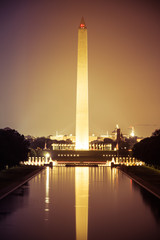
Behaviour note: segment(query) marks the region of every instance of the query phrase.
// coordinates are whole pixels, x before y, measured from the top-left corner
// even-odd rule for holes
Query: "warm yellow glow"
[[[49,173],[50,169],[48,166],[46,169],[46,188],[45,203],[45,210],[44,208],[45,214],[45,220],[47,221],[48,220],[48,216],[49,212],[48,214],[49,210]]]
[[[87,140],[84,142],[85,141],[81,142],[77,140],[76,143],[76,150],[88,150],[89,148],[89,144]]]
[[[76,212],[75,210],[76,218],[76,240],[87,240],[88,236],[88,206],[89,188],[89,168],[87,167],[76,167],[75,172],[75,202]]]
[[[57,161],[53,161],[52,164],[52,166],[56,166],[57,165]]]
[[[88,57],[87,36],[87,29],[81,28],[78,31],[78,49],[77,70],[77,89],[76,110],[76,150],[88,150],[89,148],[89,134],[88,113]]]
[[[46,165],[48,163],[48,159],[50,156],[49,152],[48,154],[47,152],[45,156],[46,156],[45,163],[46,161]]]
[[[115,160],[114,157],[112,157],[112,161],[111,162],[115,164]]]
[[[49,192],[49,167],[47,167],[46,170],[46,195],[48,198]]]
[[[130,135],[132,137],[134,137],[135,136],[134,127],[130,127],[132,128]]]
[[[50,155],[49,153],[46,153],[46,156],[47,158],[51,156]]]

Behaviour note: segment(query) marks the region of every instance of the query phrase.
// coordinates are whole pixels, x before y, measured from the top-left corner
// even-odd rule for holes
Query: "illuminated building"
[[[116,125],[116,136],[117,140],[116,138],[117,142],[118,143],[119,143],[121,139],[121,131],[118,125]]]
[[[67,141],[69,138],[74,144],[75,142],[75,136],[71,135],[73,134],[65,135],[56,134],[54,137],[54,135],[50,135],[49,138],[52,140],[63,141]]]
[[[78,30],[78,49],[77,70],[77,89],[76,110],[76,150],[88,150],[89,148],[89,135],[88,104],[88,57],[87,36],[87,28],[83,18],[83,16]]]

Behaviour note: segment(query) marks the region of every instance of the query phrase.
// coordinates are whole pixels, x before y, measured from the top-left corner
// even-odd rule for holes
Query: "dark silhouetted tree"
[[[104,143],[107,144],[113,144],[114,142],[112,139],[108,138],[104,138]]]
[[[142,140],[138,143],[135,144],[133,148],[133,156],[140,160],[146,162],[144,163],[150,164],[156,166],[160,166],[160,134],[160,130],[156,130],[152,135],[151,137],[146,138]]]
[[[35,139],[31,141],[30,142],[30,148],[37,149],[37,148],[44,149],[45,147],[46,144],[47,149],[52,149],[52,146],[51,146],[54,141],[55,140],[52,140],[48,138],[42,137],[40,137]]]
[[[152,134],[152,136],[160,136],[160,129],[156,129]]]
[[[37,153],[36,153],[35,149],[29,148],[29,151],[28,156],[31,157],[37,157]]]
[[[15,130],[8,128],[4,128],[6,129],[0,129],[0,168],[4,168],[7,164],[9,168],[10,167],[20,164],[18,163],[21,161],[27,160],[28,156],[29,148],[28,150],[29,144],[30,143],[26,140],[25,140],[24,136],[20,134]]]

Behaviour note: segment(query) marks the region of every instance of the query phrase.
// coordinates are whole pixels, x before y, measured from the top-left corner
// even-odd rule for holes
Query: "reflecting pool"
[[[106,167],[55,167],[51,168],[47,168],[30,180],[27,184],[16,190],[16,191],[0,201],[0,240],[11,239],[22,239],[26,240],[31,239],[45,239],[49,240],[51,239],[60,240],[65,239],[88,240],[121,239],[128,240],[151,239],[156,240],[160,239],[160,200],[153,196],[130,179],[119,170],[114,168]]]

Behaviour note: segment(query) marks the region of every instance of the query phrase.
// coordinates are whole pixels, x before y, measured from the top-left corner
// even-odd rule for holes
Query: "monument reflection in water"
[[[75,211],[76,229],[76,240],[87,240],[88,238],[88,206],[89,188],[89,168],[87,167],[76,167],[75,172]]]
[[[46,188],[45,203],[45,210],[44,208],[45,212],[45,221],[48,221],[49,213],[49,205],[50,201],[49,196],[49,174],[50,170],[48,167],[46,170]]]
[[[76,236],[76,240],[87,240],[88,238],[88,211],[89,191],[89,168],[87,167],[75,167],[75,208]],[[49,206],[50,206],[49,189],[50,170],[48,167],[46,170],[46,180],[45,209],[44,207],[45,215],[45,221],[49,221]]]

